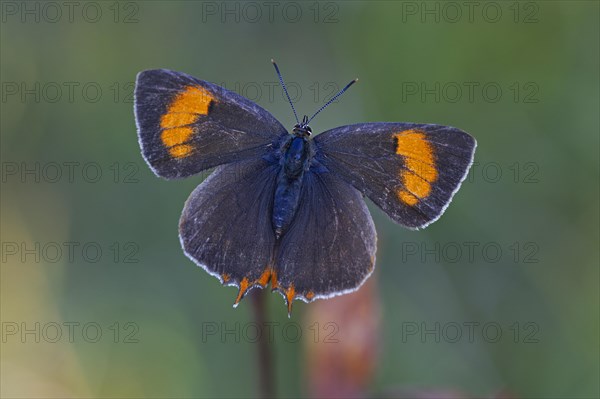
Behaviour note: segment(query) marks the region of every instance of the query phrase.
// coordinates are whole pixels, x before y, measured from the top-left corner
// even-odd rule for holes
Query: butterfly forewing
[[[144,158],[155,173],[161,177],[170,178],[186,177],[215,166],[235,161],[260,158],[286,130],[273,116],[253,102],[235,93],[208,82],[202,81],[183,73],[161,69],[140,72],[137,77],[135,92],[135,113],[139,139]]]
[[[366,123],[339,127],[325,132],[315,137],[314,141],[317,148],[317,158],[325,168],[354,186],[369,198],[395,221],[410,228],[420,228],[426,226],[440,217],[465,178],[473,159],[476,142],[469,134],[452,127],[428,124],[398,123]]]

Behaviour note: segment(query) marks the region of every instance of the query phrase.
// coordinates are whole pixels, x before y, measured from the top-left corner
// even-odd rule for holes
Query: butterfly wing
[[[299,206],[293,222],[276,249],[275,258],[275,274],[271,285],[285,296],[289,312],[294,299],[309,301],[318,298],[325,298],[350,292],[356,289],[364,282],[374,269],[376,246],[376,233],[374,225],[361,193],[349,184],[330,173],[309,172],[305,173],[300,196]]]
[[[139,140],[145,160],[156,174],[167,179],[185,177],[215,166],[234,161],[260,157],[281,136],[287,133],[285,128],[269,113],[251,101],[235,93],[208,82],[202,81],[183,73],[160,69],[140,72],[137,77],[135,91],[135,114]]]
[[[465,178],[472,162],[476,145],[475,139],[468,134],[456,128],[438,125],[405,123],[367,123],[339,127],[325,132],[315,137],[314,141],[317,148],[317,159],[327,169],[351,184],[369,198],[396,222],[410,228],[420,228],[425,227],[440,217]]]
[[[236,303],[240,301],[247,290],[255,286],[264,286],[270,281],[272,256],[275,243],[275,237],[271,222],[271,217],[278,166],[260,159],[219,166],[202,184],[195,189],[186,202],[179,224],[181,244],[186,255],[209,273],[219,279],[223,284],[239,286],[240,290]]]

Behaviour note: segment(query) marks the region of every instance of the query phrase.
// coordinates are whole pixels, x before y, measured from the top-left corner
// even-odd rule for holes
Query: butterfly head
[[[309,119],[307,115],[305,115],[301,123],[298,123],[294,126],[293,131],[294,135],[301,137],[310,137],[312,131],[310,127],[309,125],[308,127]]]

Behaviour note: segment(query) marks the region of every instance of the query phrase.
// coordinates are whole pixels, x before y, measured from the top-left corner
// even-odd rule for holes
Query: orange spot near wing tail
[[[275,289],[277,286],[277,278],[275,270],[271,266],[267,266],[259,278],[255,280],[251,281],[246,277],[242,278],[239,285],[239,291],[236,299],[234,305],[234,307],[238,305],[245,295],[250,288],[258,286],[264,289],[270,281],[272,285],[272,289]],[[223,274],[222,277],[224,282],[229,281],[230,277],[228,274]]]
[[[262,287],[264,287],[268,284],[272,277],[272,269],[268,267],[267,268],[263,273],[256,282],[258,284]]]
[[[240,284],[238,294],[236,299],[234,303],[234,307],[238,307],[237,306],[248,290],[249,286],[249,282],[247,278],[245,277],[241,280]]]
[[[295,297],[295,289],[293,284],[291,284],[289,288],[285,291],[285,296],[288,309],[288,317],[292,317],[291,316],[293,301]]]

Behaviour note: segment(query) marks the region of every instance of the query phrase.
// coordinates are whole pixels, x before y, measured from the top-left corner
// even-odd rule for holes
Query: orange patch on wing
[[[238,295],[234,303],[235,305],[239,304],[239,303],[245,294],[249,287],[249,282],[248,280],[245,276],[241,281],[240,283]]]
[[[161,128],[166,129],[181,127],[196,122],[198,116],[193,113],[178,113],[174,112],[165,114],[161,117]]]
[[[239,291],[236,299],[234,305],[237,305],[241,300],[249,289],[256,286],[260,286],[261,288],[265,288],[269,282],[271,282],[272,290],[276,289],[278,287],[276,271],[269,265],[268,265],[260,276],[260,277],[256,279],[251,281],[246,277],[242,278],[239,285]],[[226,273],[221,276],[224,282],[230,281],[231,276]]]
[[[177,158],[181,158],[185,157],[189,155],[193,152],[193,148],[191,145],[183,144],[181,145],[177,145],[173,147],[169,148],[169,152],[172,157]]]
[[[214,98],[208,91],[201,87],[197,86],[189,86],[176,96],[169,106],[166,113],[161,117],[161,129],[178,127],[195,122],[199,116],[208,114],[209,107]]]
[[[211,94],[206,90],[198,86],[189,86],[176,96],[169,106],[166,113],[161,117],[160,126],[163,130],[161,134],[161,139],[164,145],[169,148],[169,153],[176,158],[182,158],[191,154],[193,149],[191,145],[181,145],[189,141],[194,132],[193,126],[189,126],[196,122],[201,115],[207,115],[211,102],[215,101]]]
[[[413,129],[412,129],[393,134],[396,141],[396,154],[403,156],[406,170],[401,171],[401,179],[404,187],[397,192],[398,197],[401,201],[410,206],[416,205],[420,199],[426,198],[431,193],[431,184],[437,180],[438,174],[435,165],[434,151],[432,146],[426,139],[425,132]]]
[[[409,192],[405,190],[402,189],[398,191],[398,195],[401,200],[408,205],[413,206],[417,204],[419,200],[418,198]]]
[[[271,279],[272,275],[272,269],[269,267],[267,267],[263,273],[256,282],[258,284],[263,287],[265,287]]]
[[[193,133],[193,129],[190,127],[180,127],[164,130],[161,134],[161,139],[164,145],[168,147],[172,147],[181,144],[185,143],[190,137]]]
[[[292,306],[295,295],[295,289],[293,284],[291,284],[289,288],[285,291],[285,295],[287,303],[288,309],[288,314],[291,314]]]

